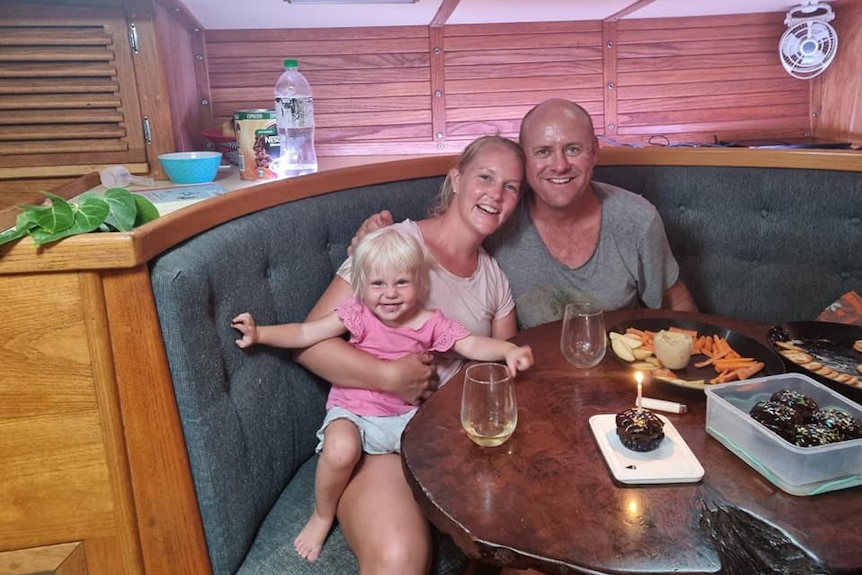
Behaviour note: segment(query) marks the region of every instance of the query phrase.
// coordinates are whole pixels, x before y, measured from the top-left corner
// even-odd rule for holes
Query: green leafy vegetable
[[[28,235],[32,237],[36,246],[40,246],[74,235],[96,231],[127,231],[159,217],[158,209],[146,198],[122,188],[111,188],[106,191],[103,196],[92,192],[83,193],[76,204],[48,192],[42,192],[48,198],[50,203],[43,205],[23,205],[17,206],[24,211],[17,217],[15,227],[0,233],[0,245],[14,241]]]
[[[104,198],[109,207],[109,212],[108,216],[105,220],[105,225],[117,231],[129,231],[135,227],[135,218],[137,214],[137,209],[133,195],[120,193],[125,190],[118,188],[106,190]]]

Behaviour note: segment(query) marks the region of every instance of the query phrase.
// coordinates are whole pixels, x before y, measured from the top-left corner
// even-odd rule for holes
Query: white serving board
[[[674,426],[666,417],[656,414],[664,423],[665,438],[656,450],[648,452],[637,452],[624,447],[616,433],[615,414],[602,414],[591,416],[589,423],[601,451],[614,477],[622,483],[633,484],[691,483],[700,481],[704,475],[704,469]]]

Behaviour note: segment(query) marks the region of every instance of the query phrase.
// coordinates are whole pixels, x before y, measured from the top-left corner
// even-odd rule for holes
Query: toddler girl
[[[394,360],[411,353],[454,351],[466,358],[485,361],[505,361],[511,373],[527,369],[533,364],[532,349],[499,339],[471,335],[462,324],[444,317],[440,311],[424,308],[429,288],[429,259],[418,239],[394,226],[371,232],[359,242],[353,253],[351,283],[353,296],[340,303],[335,311],[315,321],[265,326],[257,326],[249,313],[243,313],[234,318],[232,324],[243,336],[235,341],[241,349],[257,343],[286,348],[302,348],[349,331],[352,344],[382,359]],[[310,562],[316,560],[334,521],[338,501],[363,453],[376,454],[399,452],[401,433],[417,408],[394,395],[373,390],[333,386],[328,395],[326,416],[318,434],[320,458],[316,473],[314,512],[293,543],[296,551]]]

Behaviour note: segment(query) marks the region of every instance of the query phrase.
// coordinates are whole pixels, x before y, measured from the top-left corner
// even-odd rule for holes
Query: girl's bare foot
[[[318,557],[321,550],[322,546],[328,535],[333,523],[333,518],[324,518],[314,512],[294,541],[294,548],[300,556],[311,562],[315,561]]]

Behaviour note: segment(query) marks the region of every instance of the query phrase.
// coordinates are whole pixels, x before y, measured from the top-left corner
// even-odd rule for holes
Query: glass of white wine
[[[582,369],[594,367],[605,357],[607,346],[607,338],[603,310],[598,306],[590,302],[581,301],[567,304],[564,313],[561,336],[561,351],[566,360],[574,366]]]
[[[494,363],[477,363],[466,367],[461,406],[461,423],[469,438],[476,444],[486,447],[495,447],[503,444],[511,437],[517,425],[517,404],[513,378],[505,365]]]

